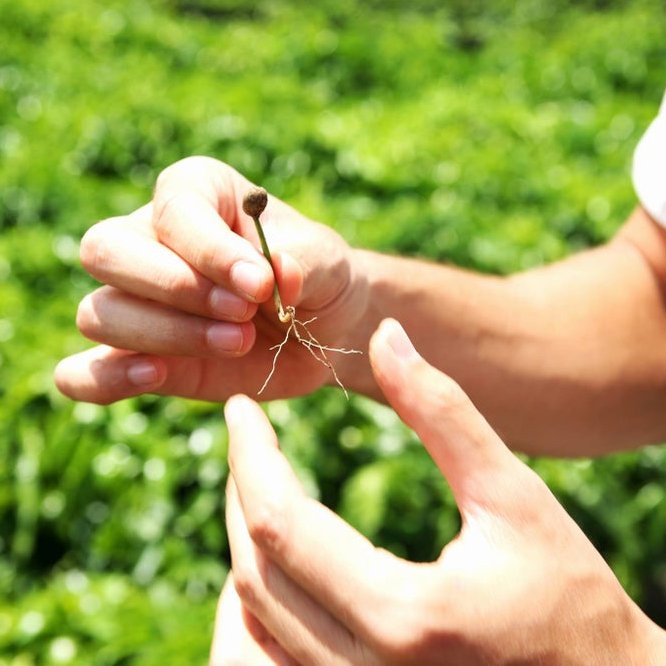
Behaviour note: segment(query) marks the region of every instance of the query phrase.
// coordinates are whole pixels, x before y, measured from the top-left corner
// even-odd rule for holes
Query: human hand
[[[82,299],[76,321],[83,335],[103,345],[62,360],[55,372],[59,390],[78,400],[107,403],[141,393],[152,392],[219,401],[238,391],[256,395],[271,369],[274,352],[269,348],[283,340],[285,328],[278,320],[272,300],[273,272],[262,254],[252,219],[241,210],[242,199],[252,184],[232,168],[211,158],[191,157],[171,165],[159,176],[152,202],[128,215],[99,222],[86,233],[81,244],[81,260],[87,272],[106,285]],[[353,252],[341,237],[329,228],[311,221],[271,196],[261,221],[271,247],[280,291],[285,305],[296,305],[301,320],[317,316],[311,331],[326,345],[339,346],[361,317],[366,306],[367,286],[352,260]],[[264,393],[266,399],[308,393],[331,379],[330,371],[298,345],[287,345],[279,357],[279,367]]]
[[[385,321],[371,341],[371,361],[375,375],[388,400],[408,425],[414,428],[451,487],[462,516],[462,530],[433,563],[410,563],[377,548],[322,505],[306,496],[278,447],[276,436],[260,407],[242,395],[227,402],[226,416],[230,434],[230,467],[232,474],[228,488],[227,520],[236,590],[243,608],[295,662],[305,664],[641,664],[657,663],[656,650],[664,650],[664,636],[629,599],[605,562],[534,472],[512,455],[456,383],[421,360],[397,322]],[[233,638],[221,620],[217,625],[217,645]],[[227,661],[222,657],[213,664],[253,663],[249,660]]]
[[[243,608],[233,583],[233,575],[230,571],[219,598],[215,621],[214,639],[211,647],[210,660],[211,666],[232,666],[296,666],[296,662],[287,654],[256,618]]]

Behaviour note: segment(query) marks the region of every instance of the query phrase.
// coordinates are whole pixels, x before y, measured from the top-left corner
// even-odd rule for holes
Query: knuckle
[[[191,179],[194,174],[206,174],[213,170],[218,171],[234,171],[229,165],[214,158],[203,155],[190,155],[171,164],[161,171],[156,179],[155,192],[156,197],[160,197],[160,192],[167,191],[170,189],[170,184],[174,182],[181,182],[184,177]]]
[[[159,236],[163,240],[169,238],[169,224],[170,220],[177,216],[180,210],[187,211],[192,197],[191,193],[184,190],[169,191],[165,188],[161,188],[156,194],[155,199],[155,206],[154,227]]]
[[[164,293],[170,305],[192,309],[207,313],[211,309],[208,302],[212,283],[194,272],[183,270],[164,275],[158,279],[161,292]]]
[[[105,224],[101,221],[88,229],[81,240],[79,254],[81,263],[85,270],[94,277],[98,275],[103,267],[106,263],[105,242]]]
[[[375,628],[374,639],[381,654],[401,663],[406,659],[413,659],[421,648],[419,641],[421,629],[413,617],[413,609],[405,605],[403,600],[398,600],[386,607],[377,617],[377,624]]]
[[[440,409],[447,412],[456,412],[469,406],[469,399],[461,387],[452,379],[447,376],[441,376],[434,388],[434,397]]]
[[[183,294],[189,297],[196,296],[200,298],[203,294],[203,289],[201,294],[197,293],[193,288],[193,283],[192,276],[184,272],[179,272],[164,276],[162,287],[169,293],[174,294]]]
[[[199,247],[195,260],[196,264],[212,278],[224,283],[229,280],[229,271],[236,258],[235,256],[229,256],[229,249],[225,247],[219,247],[217,243],[207,243]]]
[[[197,156],[187,156],[165,167],[158,175],[156,181],[156,193],[168,186],[171,181],[175,179],[177,180],[183,173],[191,170],[191,168],[197,164],[199,157]]]
[[[234,562],[234,586],[239,597],[246,606],[251,609],[256,609],[260,599],[261,581],[258,571],[251,565],[247,562]]]
[[[88,293],[81,301],[78,306],[76,316],[76,326],[83,335],[88,338],[94,338],[99,328],[99,322],[94,312],[93,301],[93,295]]]
[[[249,534],[254,543],[261,549],[274,554],[279,554],[282,550],[284,539],[284,525],[283,516],[280,505],[277,501],[270,499],[261,500],[261,504],[247,517]]]
[[[403,577],[390,587],[389,598],[385,600],[376,616],[374,639],[378,651],[386,660],[400,664],[413,664],[428,660],[434,653],[444,654],[452,647],[451,632],[448,623],[452,613],[446,607],[446,602],[433,596],[431,586],[418,585],[413,579]]]
[[[434,653],[445,654],[445,648],[449,647],[441,628],[434,629],[425,619],[417,620],[411,612],[407,618],[404,613],[396,612],[391,622],[387,624],[378,643],[378,651],[390,662],[400,664],[408,664],[421,663]]]
[[[179,163],[176,162],[168,166],[161,171],[158,175],[155,181],[154,194],[154,198],[157,199],[160,193],[164,188],[170,179],[173,172],[174,166]]]
[[[414,663],[413,661],[422,650],[422,646],[419,640],[420,630],[406,617],[405,608],[398,612],[390,612],[389,616],[385,616],[381,619],[382,625],[376,635],[375,639],[379,653],[392,662],[403,663]]]

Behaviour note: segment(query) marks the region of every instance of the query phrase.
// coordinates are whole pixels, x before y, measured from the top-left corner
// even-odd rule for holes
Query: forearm
[[[638,249],[633,237],[651,229],[639,210],[613,242],[554,265],[505,278],[480,275],[450,267],[359,251],[357,257],[371,286],[368,313],[353,334],[352,344],[361,349],[380,320],[388,315],[400,320],[428,360],[454,377],[470,395],[489,420],[514,447],[534,454],[594,455],[666,439],[666,411],[662,408],[666,383],[666,316],[662,299],[662,287],[653,263]],[[367,364],[351,358],[343,369],[346,386],[380,399]],[[657,247],[650,238],[643,238],[637,244]]]

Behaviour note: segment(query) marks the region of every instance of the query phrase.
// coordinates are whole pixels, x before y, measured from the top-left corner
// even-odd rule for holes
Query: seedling
[[[317,320],[317,316],[302,322],[296,316],[296,308],[291,305],[283,306],[270,250],[259,218],[267,204],[267,194],[265,188],[255,187],[245,195],[242,206],[245,213],[253,219],[260,241],[263,253],[273,271],[274,279],[273,299],[277,316],[280,322],[287,326],[283,340],[269,349],[275,351],[271,369],[257,395],[262,394],[276,371],[278,358],[291,336],[308,351],[316,361],[328,368],[331,372],[336,382],[348,398],[347,390],[339,378],[333,365],[326,353],[331,352],[346,354],[361,354],[359,350],[331,347],[321,344],[309,330],[308,326]]]

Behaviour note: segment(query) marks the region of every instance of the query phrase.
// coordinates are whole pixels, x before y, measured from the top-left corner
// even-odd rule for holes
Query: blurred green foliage
[[[146,201],[158,171],[181,157],[201,152],[225,160],[311,216],[334,226],[353,244],[449,261],[484,271],[506,273],[551,261],[609,237],[635,204],[628,173],[633,146],[655,112],[666,81],[666,25],[660,0],[566,2],[562,0],[365,2],[334,0],[311,3],[283,0],[114,0],[73,4],[65,0],[0,0],[0,559],[0,665],[47,664],[194,664],[206,661],[216,596],[226,573],[228,553],[223,520],[226,438],[219,405],[146,397],[106,407],[70,403],[55,392],[50,375],[57,359],[86,345],[73,327],[77,301],[94,285],[78,265],[78,238],[97,219],[128,212]],[[388,409],[356,396],[348,404],[338,391],[323,390],[316,395],[266,406],[284,447],[309,490],[384,547],[411,558],[431,559],[458,528],[458,516],[448,489],[414,437]],[[531,461],[604,555],[631,594],[658,620],[666,622],[666,449],[655,447],[598,461]]]

